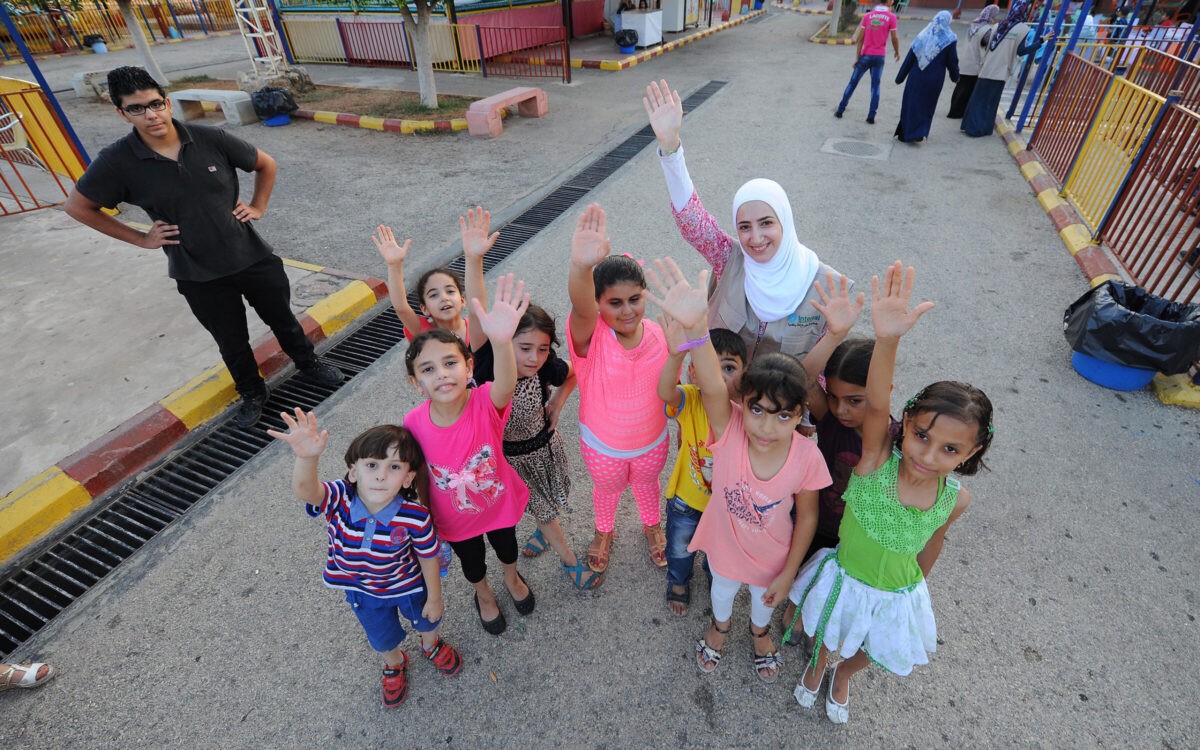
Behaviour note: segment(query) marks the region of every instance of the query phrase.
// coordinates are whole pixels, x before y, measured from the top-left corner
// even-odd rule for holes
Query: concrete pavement
[[[832,116],[853,52],[803,43],[822,19],[774,13],[618,75],[580,71],[573,86],[554,88],[546,121],[510,121],[504,137],[483,145],[467,139],[418,139],[441,164],[420,160],[397,138],[366,132],[350,137],[301,125],[251,135],[284,162],[315,161],[292,169],[317,191],[283,182],[272,203],[279,233],[298,233],[316,212],[325,229],[289,243],[310,258],[360,258],[341,267],[377,274],[379,265],[360,249],[363,227],[392,216],[426,234],[429,258],[453,248],[452,215],[479,201],[507,218],[548,184],[645,124],[639,94],[647,78],[664,76],[684,94],[711,79],[730,83],[685,120],[685,149],[700,195],[727,229],[730,196],[750,176],[777,178],[791,197],[802,242],[862,284],[897,256],[918,266],[918,294],[939,304],[903,344],[894,405],[935,378],[965,379],[986,390],[998,408],[990,474],[966,480],[976,502],[951,532],[930,584],[942,642],[930,665],[901,680],[870,669],[852,687],[851,724],[834,728],[819,710],[802,712],[789,695],[802,666],[791,648],[779,684],[761,685],[752,673],[744,594],[720,669],[703,678],[692,665],[692,645],[708,617],[698,583],[689,617],[673,618],[663,604],[664,577],[648,564],[631,499],[623,500],[611,573],[599,592],[577,595],[552,559],[522,561],[522,572],[538,595],[537,613],[519,619],[502,595],[511,630],[496,639],[477,626],[468,588],[454,566],[447,581],[446,635],[467,658],[463,674],[447,681],[415,657],[408,704],[393,713],[379,708],[377,662],[341,597],[319,585],[324,533],[289,496],[290,457],[278,447],[268,450],[81,600],[15,656],[53,661],[61,673],[46,688],[1,696],[10,738],[28,747],[480,747],[621,747],[635,745],[707,747],[1156,745],[1182,747],[1195,743],[1200,677],[1184,666],[1196,636],[1197,593],[1190,579],[1197,564],[1200,422],[1194,412],[1163,406],[1147,391],[1119,394],[1093,386],[1073,373],[1061,331],[1061,312],[1087,285],[999,139],[962,139],[954,122],[937,118],[928,144],[892,144],[900,90],[887,84],[877,126],[864,124],[867,91],[860,89],[843,121]],[[673,229],[659,166],[648,148],[588,196],[608,209],[614,249],[647,258],[671,253],[696,271],[701,263]],[[400,418],[416,401],[398,350],[386,356],[317,410],[334,438],[321,473],[340,475],[339,455],[353,435],[371,424]],[[567,309],[564,269],[578,205],[500,267],[526,277],[538,301],[563,320]],[[563,518],[568,539],[579,549],[590,539],[589,485],[579,460],[572,460],[573,512]],[[574,405],[562,428],[575,445]],[[906,44],[923,24],[901,22]]]

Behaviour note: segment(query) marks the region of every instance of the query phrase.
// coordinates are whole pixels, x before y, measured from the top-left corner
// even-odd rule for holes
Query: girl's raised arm
[[[580,216],[572,241],[572,248],[569,272],[569,294],[572,306],[569,318],[570,332],[574,350],[571,354],[586,358],[599,315],[592,269],[610,254],[610,244],[606,234],[606,215],[598,204],[590,204]]]
[[[681,325],[688,340],[680,348],[691,351],[693,369],[710,426],[718,439],[724,432],[730,419],[732,408],[725,383],[721,374],[719,358],[709,339],[706,292],[709,273],[707,269],[700,271],[695,288],[691,286],[674,260],[667,258],[655,261],[654,268],[645,269],[647,278],[659,296],[647,292],[647,296]]]
[[[469,209],[466,217],[459,218],[465,265],[465,277],[466,295],[468,300],[477,299],[483,307],[487,307],[487,295],[483,264],[483,258],[497,240],[499,232],[490,232],[490,213],[478,206],[474,209]],[[472,351],[478,351],[487,340],[475,316],[471,314],[468,318],[468,337]]]
[[[852,301],[849,295],[849,282],[845,276],[840,276],[840,284],[835,284],[833,273],[826,273],[826,284],[829,289],[828,295],[818,279],[814,284],[821,303],[813,302],[813,307],[826,318],[827,331],[804,359],[802,364],[809,378],[815,396],[809,399],[809,408],[815,421],[820,421],[828,411],[828,405],[818,377],[824,369],[832,353],[846,338],[862,311],[865,296],[861,291]]]
[[[493,406],[498,410],[504,410],[511,401],[516,385],[518,374],[512,340],[518,325],[529,304],[529,295],[524,292],[524,281],[514,281],[513,274],[506,274],[498,280],[496,293],[491,310],[485,310],[477,299],[471,299],[472,314],[478,318],[482,331],[492,343],[494,358],[494,378],[490,393]]]
[[[862,428],[863,447],[861,459],[854,472],[860,475],[868,475],[885,462],[890,454],[890,396],[899,341],[935,303],[926,301],[909,310],[915,271],[911,266],[906,270],[898,259],[886,272],[882,288],[878,276],[872,278],[872,317],[876,339],[867,377],[867,411]]]
[[[420,317],[408,302],[403,270],[403,265],[411,245],[411,239],[406,239],[402,246],[397,243],[392,228],[379,224],[376,234],[371,237],[373,241],[388,267],[388,283],[389,295],[393,308],[402,324],[415,336],[420,330]]]

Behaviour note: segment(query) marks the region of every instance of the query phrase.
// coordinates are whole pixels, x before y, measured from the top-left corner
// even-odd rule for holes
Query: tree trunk
[[[131,0],[117,0],[120,11],[136,48],[141,55],[146,71],[164,88],[170,83],[154,58],[140,22],[136,16],[131,4]]]
[[[405,0],[396,0],[405,21],[405,28],[412,43],[414,59],[414,65],[417,75],[421,104],[427,108],[434,109],[438,107],[436,82],[432,64],[432,52],[429,32],[431,23],[431,11],[428,0],[416,0],[418,15],[414,18]]]

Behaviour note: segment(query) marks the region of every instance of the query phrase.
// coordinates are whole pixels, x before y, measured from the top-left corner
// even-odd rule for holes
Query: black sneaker
[[[298,368],[299,372],[316,383],[323,386],[332,387],[341,385],[345,379],[344,373],[338,368],[319,358],[306,365]]]
[[[269,396],[269,389],[264,388],[261,393],[243,396],[237,405],[233,421],[238,428],[247,429],[252,427],[260,420],[265,403]]]
[[[866,118],[866,123],[871,124],[875,124],[875,118],[871,117],[867,117],[869,118]]]

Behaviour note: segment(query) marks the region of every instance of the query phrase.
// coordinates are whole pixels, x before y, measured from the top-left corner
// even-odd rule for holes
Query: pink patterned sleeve
[[[694,190],[687,204],[680,210],[676,211],[672,208],[674,217],[682,237],[702,255],[712,268],[714,280],[719,281],[733,246],[729,236],[720,228],[715,217],[705,210],[697,193]]]

